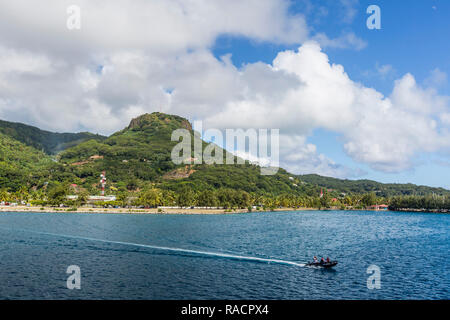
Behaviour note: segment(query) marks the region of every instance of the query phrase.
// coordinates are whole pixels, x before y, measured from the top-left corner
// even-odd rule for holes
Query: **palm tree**
[[[142,192],[139,197],[139,200],[138,200],[141,205],[152,207],[156,207],[162,203],[162,194],[161,190],[156,188],[153,188]]]
[[[6,189],[1,189],[0,192],[0,201],[4,202],[8,202],[10,200],[10,196]]]

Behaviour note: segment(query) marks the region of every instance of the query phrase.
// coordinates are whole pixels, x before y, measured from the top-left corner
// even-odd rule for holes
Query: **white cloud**
[[[379,75],[384,78],[389,74],[393,72],[394,70],[394,69],[391,64],[388,64],[384,65],[377,65],[376,68]]]
[[[369,79],[378,78],[381,80],[386,81],[393,81],[397,75],[397,70],[390,64],[381,64],[378,62],[376,62],[374,68],[367,70],[363,71],[362,74],[365,78]]]
[[[431,88],[424,89],[418,86],[414,78],[411,74],[407,74],[402,78],[395,81],[394,89],[391,95],[391,98],[394,104],[401,110],[412,111],[419,113],[429,114],[444,110],[449,106],[449,97],[438,95],[435,89]]]
[[[352,169],[346,166],[334,162],[323,154],[318,153],[316,145],[307,142],[307,136],[285,135],[281,135],[280,140],[280,149],[281,167],[285,168],[289,171],[299,174],[308,174],[312,173],[339,178],[361,177],[367,173],[359,169]]]
[[[25,45],[37,49],[44,49],[55,54],[63,54],[77,60],[81,56],[107,50],[121,50],[125,48],[141,49],[150,51],[154,54],[175,54],[190,49],[204,48],[212,45],[218,35],[225,34],[248,37],[260,41],[268,41],[280,43],[300,43],[307,38],[308,30],[304,17],[300,15],[292,15],[288,14],[289,2],[282,0],[255,0],[239,1],[217,0],[213,1],[197,0],[151,0],[118,0],[114,1],[102,0],[95,1],[83,0],[61,0],[56,2],[51,0],[43,0],[36,4],[30,4],[28,0],[0,1],[0,38],[8,44],[20,47]],[[66,25],[67,15],[66,10],[69,5],[78,5],[81,10],[81,30],[67,30]]]
[[[336,38],[330,39],[327,35],[323,33],[319,33],[315,35],[312,39],[316,41],[324,48],[332,48],[345,49],[349,48],[357,50],[361,50],[367,47],[367,42],[362,39],[358,37],[352,32],[347,32],[349,33],[344,33],[340,36]]]
[[[396,81],[394,89],[390,97],[386,97],[373,89],[365,87],[351,80],[340,65],[330,64],[327,57],[316,43],[311,42],[303,45],[298,52],[288,51],[279,53],[273,64],[274,73],[283,72],[296,76],[301,84],[297,87],[286,90],[284,98],[275,103],[269,102],[263,95],[251,100],[245,99],[229,102],[224,110],[208,119],[215,126],[227,126],[231,125],[244,126],[250,124],[257,127],[278,127],[293,134],[307,135],[315,128],[323,128],[336,132],[342,136],[346,153],[357,161],[368,164],[374,169],[388,172],[405,170],[414,165],[413,156],[420,152],[431,152],[450,147],[450,136],[445,127],[441,127],[434,118],[449,108],[448,97],[439,96],[436,91],[419,87],[412,75],[408,74]]]
[[[54,71],[54,67],[51,61],[45,55],[39,54],[34,54],[30,52],[16,50],[0,46],[0,75],[3,77],[8,76],[8,74],[17,74],[40,75],[48,75]]]
[[[82,7],[82,29],[80,33],[65,29],[67,1],[41,1],[39,15],[26,1],[0,2],[0,117],[33,124],[48,129],[60,131],[88,130],[107,134],[126,126],[130,118],[146,112],[163,111],[195,119],[204,119],[205,128],[280,128],[281,142],[280,158],[282,166],[298,173],[314,172],[339,177],[348,177],[363,174],[335,163],[306,141],[315,128],[322,128],[340,134],[345,152],[355,160],[382,171],[396,171],[411,168],[415,154],[449,149],[450,135],[448,128],[449,100],[434,89],[420,87],[410,73],[397,80],[392,94],[388,97],[351,80],[341,65],[331,63],[317,42],[306,42],[297,51],[281,51],[272,64],[258,63],[247,64],[238,70],[230,61],[230,56],[215,58],[209,48],[218,36],[224,33],[247,37],[261,41],[296,43],[306,40],[308,30],[303,17],[288,14],[288,2],[279,0],[252,0],[244,5],[239,1],[166,1],[120,0],[105,6],[106,1],[69,1]],[[328,47],[345,47],[362,48],[363,43],[353,35],[345,35],[332,41],[323,34],[321,42]],[[122,14],[127,7],[127,15]]]
[[[447,74],[438,68],[434,69],[430,73],[429,77],[426,78],[424,82],[425,85],[431,87],[439,87],[447,83]]]
[[[352,23],[355,17],[358,12],[357,8],[359,4],[359,0],[339,0],[340,4],[342,7],[343,14],[342,21],[346,23]]]
[[[440,115],[440,119],[443,124],[446,125],[450,126],[450,114],[448,111],[447,113],[443,113]]]

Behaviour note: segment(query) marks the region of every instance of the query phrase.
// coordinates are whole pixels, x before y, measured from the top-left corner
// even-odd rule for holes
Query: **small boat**
[[[337,265],[338,263],[338,261],[332,261],[328,262],[310,262],[306,264],[306,266],[310,266],[326,268],[331,268]]]

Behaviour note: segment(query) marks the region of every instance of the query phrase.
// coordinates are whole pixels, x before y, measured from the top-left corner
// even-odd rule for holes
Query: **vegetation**
[[[93,139],[101,141],[106,137],[86,132],[78,133],[56,133],[45,131],[35,127],[19,123],[9,122],[0,120],[0,133],[10,137],[24,144],[35,148],[49,154],[55,154],[61,151],[76,145],[82,142]]]
[[[448,196],[426,195],[428,196],[414,196],[398,197],[394,197],[390,202],[390,208],[393,210],[402,210],[406,209],[408,210],[433,211],[446,211],[450,210],[450,197]]]
[[[303,181],[326,188],[335,190],[339,192],[350,193],[368,193],[373,192],[380,197],[386,197],[410,195],[423,196],[430,194],[443,195],[450,195],[450,191],[443,188],[436,188],[425,186],[419,186],[412,184],[385,184],[370,180],[357,180],[339,179],[321,176],[315,174],[301,175],[297,177]]]
[[[24,125],[0,121],[0,202],[28,202],[41,206],[47,205],[58,206],[62,204],[74,208],[87,204],[89,195],[99,194],[99,176],[102,171],[107,171],[106,193],[116,195],[116,202],[97,202],[96,206],[139,206],[143,207],[178,206],[220,207],[230,210],[237,208],[254,208],[274,209],[279,207],[348,208],[360,209],[377,204],[388,204],[396,210],[412,204],[414,208],[444,208],[450,196],[450,191],[440,188],[433,188],[408,184],[384,184],[367,180],[343,180],[313,175],[294,176],[281,168],[274,176],[261,175],[259,166],[247,162],[238,165],[174,164],[171,159],[171,151],[178,141],[171,141],[171,134],[175,129],[184,128],[193,133],[190,123],[182,117],[153,112],[133,119],[128,127],[108,137],[86,133],[76,134],[55,134]],[[431,194],[444,198],[442,207],[440,200],[430,200]],[[69,200],[66,195],[79,196]],[[195,157],[193,150],[190,156]]]
[[[39,180],[43,171],[50,166],[52,162],[50,157],[39,151],[7,136],[0,133],[0,188],[7,188],[16,191],[22,188],[28,189],[28,186]]]

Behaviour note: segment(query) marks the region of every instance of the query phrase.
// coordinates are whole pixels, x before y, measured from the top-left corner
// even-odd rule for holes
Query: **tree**
[[[375,193],[371,192],[371,193],[366,194],[362,197],[361,201],[364,206],[368,207],[376,204],[376,197]]]
[[[118,193],[116,198],[118,202],[119,202],[121,207],[124,207],[128,205],[129,195],[127,191],[122,191]]]
[[[10,196],[6,189],[1,189],[0,192],[0,201],[4,202],[8,202],[10,200]]]
[[[87,203],[89,196],[89,194],[87,190],[81,190],[78,195],[78,197],[77,202],[81,205],[85,205]]]
[[[235,206],[238,206],[239,202],[238,196],[235,190],[227,188],[222,188],[217,191],[218,202],[221,207],[227,208],[231,208]]]
[[[163,205],[168,206],[174,206],[176,203],[176,194],[171,190],[163,190],[162,193],[163,200],[162,198]]]
[[[64,184],[61,184],[57,185],[51,189],[49,191],[47,195],[48,199],[48,202],[52,205],[57,205],[64,204],[67,200],[66,196],[67,197],[69,190],[68,185]]]
[[[194,205],[195,201],[195,195],[194,191],[190,188],[186,186],[185,186],[178,192],[177,197],[177,201],[176,199],[177,204],[181,207],[186,207]]]
[[[352,206],[353,204],[352,198],[351,197],[347,195],[346,197],[345,195],[344,201],[343,199],[344,204],[348,206]]]
[[[244,191],[240,192],[239,202],[238,204],[240,208],[243,208],[248,207],[252,204],[250,194]]]
[[[25,186],[21,186],[17,192],[16,192],[15,196],[17,200],[21,202],[21,201],[25,201],[27,202],[29,198],[29,194],[28,190]]]
[[[44,189],[40,189],[36,190],[31,193],[31,197],[33,200],[42,201],[45,199],[45,194],[43,190]]]
[[[138,199],[139,204],[155,208],[162,203],[162,194],[161,190],[154,188],[143,191],[143,192],[140,193],[139,200]]]
[[[330,200],[328,194],[329,193],[324,193],[322,197],[320,199],[320,207],[328,208],[330,205]]]
[[[216,195],[214,191],[212,190],[205,190],[201,192],[200,193],[198,197],[197,202],[199,206],[212,207],[217,206],[218,200]]]
[[[138,185],[138,180],[136,178],[132,178],[127,181],[126,186],[128,190],[132,191],[137,189],[139,184]]]

